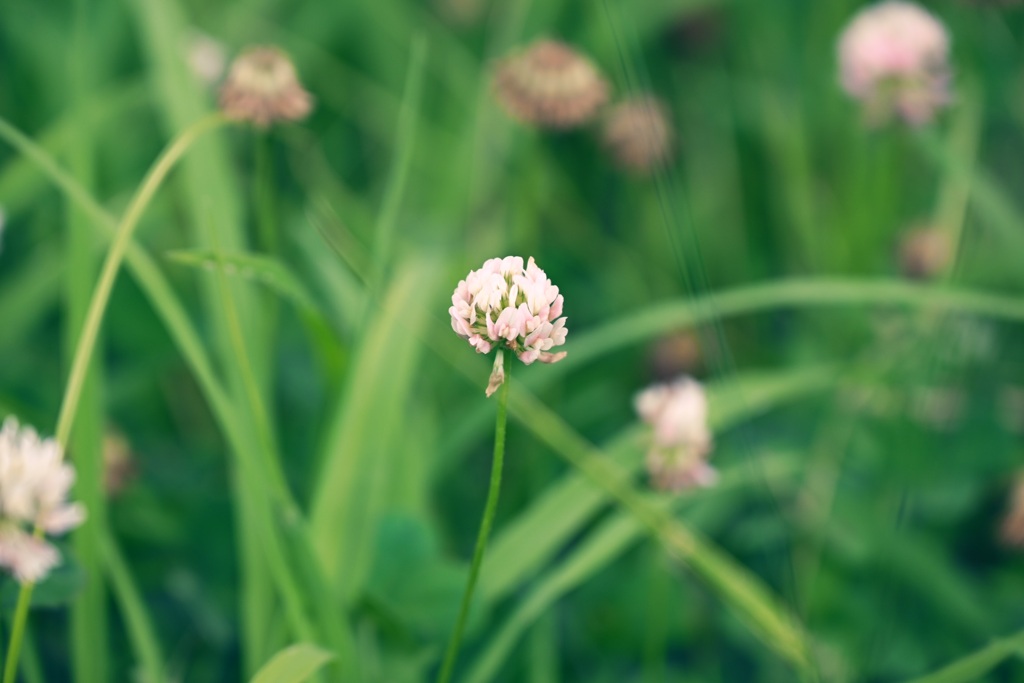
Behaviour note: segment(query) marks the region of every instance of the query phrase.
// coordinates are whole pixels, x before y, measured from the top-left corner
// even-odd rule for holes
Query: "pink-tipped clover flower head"
[[[917,4],[903,0],[886,0],[864,8],[854,16],[843,31],[838,42],[838,55],[841,86],[848,94],[862,103],[867,120],[874,125],[885,123],[895,115],[912,125],[922,125],[931,121],[937,111],[951,102],[949,57],[950,41],[946,28],[938,19]]]
[[[257,46],[242,52],[231,64],[225,81],[220,90],[219,104],[224,115],[233,120],[250,122],[258,128],[265,129],[275,122],[303,120],[313,110],[313,97],[301,84],[294,64],[285,52],[273,46]]]
[[[563,298],[558,289],[531,257],[525,265],[522,256],[488,259],[480,269],[471,271],[457,286],[452,296],[452,305],[449,310],[453,330],[479,352],[485,354],[496,348],[498,352],[486,395],[490,397],[504,381],[503,350],[509,350],[527,365],[537,361],[555,363],[565,357],[566,353],[551,350],[565,343],[567,330],[565,326],[566,318],[562,316]]]
[[[62,462],[62,449],[54,439],[41,439],[33,429],[19,426],[18,421],[9,416],[0,429],[0,566],[9,570],[22,583],[34,583],[42,579],[61,561],[58,549],[33,533],[37,528],[48,534],[61,534],[81,524],[85,518],[85,510],[80,504],[67,502],[68,493],[75,479],[74,467]]]
[[[712,449],[712,437],[708,424],[708,404],[703,386],[693,378],[683,376],[667,384],[655,384],[640,392],[634,397],[634,406],[641,420],[652,428],[651,443],[646,456],[646,464],[653,486],[660,490],[675,492],[690,488],[712,486],[717,480],[717,471],[706,463]]]

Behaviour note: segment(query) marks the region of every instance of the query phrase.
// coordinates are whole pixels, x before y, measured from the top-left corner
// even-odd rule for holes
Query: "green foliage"
[[[454,284],[490,256],[533,255],[563,293],[570,331],[563,362],[514,368],[502,495],[455,681],[555,681],[1013,681],[1021,679],[1024,559],[1001,530],[1020,476],[1024,423],[1024,202],[1024,109],[1020,101],[1024,9],[1011,3],[925,2],[952,33],[955,98],[933,125],[868,128],[836,82],[835,39],[860,0],[601,0],[592,3],[477,0],[311,3],[136,0],[43,8],[27,0],[8,0],[0,27],[0,211],[0,409],[53,434],[75,356],[83,391],[59,421],[79,476],[75,496],[89,505],[89,523],[59,544],[64,563],[34,589],[21,675],[27,680],[349,681],[418,683],[435,677],[459,606],[487,487],[495,403],[482,395],[491,363],[451,332],[446,311]],[[601,139],[602,119],[580,130],[550,133],[513,122],[493,98],[492,68],[507,53],[542,35],[565,40],[589,56],[610,82],[614,102],[648,90],[664,100],[677,135],[669,164],[648,176],[619,170]],[[259,130],[233,124],[183,144],[150,185],[143,182],[164,148],[216,109],[216,90],[192,74],[185,51],[197,30],[216,38],[232,56],[249,44],[275,43],[289,52],[317,107],[307,120]],[[708,388],[718,484],[671,495],[650,490],[644,464],[651,432],[635,418],[632,396],[652,381],[692,373]],[[927,223],[953,239],[955,257],[930,281],[904,278],[897,249],[905,230]],[[111,427],[127,437],[132,455],[122,483],[111,489],[101,443]],[[139,227],[109,274],[109,303],[96,281],[119,224]],[[0,601],[9,617],[20,587],[4,577]],[[95,351],[78,339],[88,318],[96,324]]]

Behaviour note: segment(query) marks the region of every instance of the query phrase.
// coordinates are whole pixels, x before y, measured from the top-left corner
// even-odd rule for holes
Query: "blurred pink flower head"
[[[494,92],[498,101],[511,116],[520,122],[547,129],[566,130],[578,127],[592,120],[609,99],[609,85],[599,70],[589,59],[566,44],[557,40],[541,39],[498,62],[494,71]]]
[[[525,267],[522,257],[507,257],[487,260],[480,269],[471,271],[457,286],[452,296],[452,305],[449,310],[453,330],[468,341],[479,353],[487,353],[498,347],[499,353],[487,392],[489,397],[504,380],[500,350],[509,349],[526,365],[538,361],[552,363],[564,359],[565,352],[551,352],[553,348],[564,344],[567,331],[562,313],[563,297],[531,256]]]
[[[8,568],[20,582],[38,582],[61,560],[57,548],[31,533],[36,527],[49,534],[61,534],[81,524],[85,518],[85,510],[81,505],[67,502],[67,496],[75,477],[74,468],[62,461],[62,450],[54,439],[40,439],[34,429],[19,426],[16,419],[8,417],[0,431],[0,566]]]
[[[313,110],[313,97],[300,83],[294,64],[285,52],[273,46],[257,46],[249,49],[240,54],[232,63],[226,79],[220,91],[220,108],[228,118],[241,121],[248,121],[260,128],[267,128],[270,124],[280,121],[295,121],[303,119]]]
[[[637,394],[634,399],[635,408],[642,421],[653,428],[652,441],[647,454],[646,464],[654,487],[662,490],[677,491],[692,487],[713,485],[718,477],[716,471],[706,463],[712,448],[712,436],[708,426],[708,406],[704,389],[699,382],[684,376],[670,383],[653,385]]]
[[[838,54],[841,84],[848,94],[862,102],[868,120],[873,124],[882,124],[895,115],[913,125],[921,125],[929,122],[938,110],[950,103],[949,36],[943,24],[920,6],[904,0],[887,0],[864,8],[853,17],[844,30],[838,42]]]

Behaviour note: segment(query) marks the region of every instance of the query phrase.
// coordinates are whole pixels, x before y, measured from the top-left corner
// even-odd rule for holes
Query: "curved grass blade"
[[[916,678],[906,683],[970,683],[979,680],[997,666],[1010,657],[1024,657],[1024,631],[1017,634],[997,640],[974,653],[956,661],[937,671],[922,677]]]

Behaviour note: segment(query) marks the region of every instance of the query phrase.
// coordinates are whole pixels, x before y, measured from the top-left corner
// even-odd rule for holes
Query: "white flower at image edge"
[[[545,363],[554,363],[565,357],[565,352],[551,352],[553,348],[564,344],[567,331],[562,313],[563,297],[531,256],[525,266],[522,257],[508,257],[487,260],[480,269],[471,271],[457,286],[452,296],[452,305],[449,310],[453,330],[479,352],[485,354],[497,347],[498,353],[486,395],[491,396],[504,381],[503,350],[510,350],[526,365],[538,360]]]
[[[54,439],[41,439],[31,427],[20,427],[15,418],[8,418],[0,431],[0,566],[10,570],[20,582],[36,582],[44,578],[60,561],[60,554],[53,545],[33,535],[35,527],[48,534],[61,534],[81,524],[85,518],[85,509],[79,504],[66,502],[67,496],[75,477],[74,468],[62,461],[62,450]]]
[[[949,36],[942,23],[922,7],[904,0],[887,0],[863,7],[849,22],[839,38],[838,49],[841,85],[850,95],[864,103],[870,118],[879,123],[893,113],[912,124],[918,125],[930,122],[936,111],[950,104]]]
[[[654,486],[661,490],[676,491],[696,486],[711,486],[717,479],[717,473],[706,461],[712,449],[712,436],[708,426],[708,407],[703,385],[688,377],[682,377],[669,384],[653,385],[635,395],[634,406],[641,420],[653,428],[652,441],[647,454],[646,464]]]

